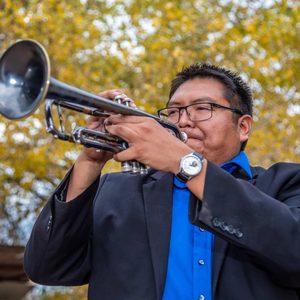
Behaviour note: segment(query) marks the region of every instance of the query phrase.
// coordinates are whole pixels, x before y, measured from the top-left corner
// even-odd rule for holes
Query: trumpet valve
[[[130,161],[124,161],[126,162],[122,162],[121,165],[122,172],[127,173],[131,173],[132,171],[132,165]]]

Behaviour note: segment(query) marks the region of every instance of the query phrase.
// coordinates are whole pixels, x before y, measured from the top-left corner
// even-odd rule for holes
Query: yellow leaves
[[[153,17],[152,22],[153,27],[156,28],[160,28],[162,23],[162,21],[160,17]]]
[[[78,87],[97,92],[106,88],[121,87],[148,111],[154,113],[158,107],[162,107],[166,101],[170,82],[175,73],[185,65],[200,61],[222,64],[255,79],[260,88],[253,85],[255,97],[262,99],[257,107],[259,123],[252,137],[248,147],[254,161],[261,161],[266,165],[279,158],[299,160],[299,116],[287,116],[287,98],[296,103],[295,93],[286,97],[290,91],[299,90],[299,8],[295,5],[291,7],[280,1],[274,2],[269,9],[262,4],[254,12],[251,7],[242,7],[237,3],[213,0],[159,1],[88,1],[83,4],[79,1],[70,0],[66,1],[53,0],[37,1],[5,0],[0,3],[0,33],[1,51],[18,38],[35,38],[47,48],[52,64],[52,76]],[[1,141],[1,155],[3,168],[14,171],[14,175],[4,174],[0,179],[1,186],[13,178],[16,186],[22,185],[25,190],[33,189],[28,174],[35,174],[33,181],[61,178],[66,168],[74,161],[65,157],[65,153],[73,149],[80,151],[79,147],[54,140],[48,137],[42,128],[34,135],[29,132],[32,123],[27,126],[12,125],[1,118],[9,127]],[[21,133],[27,138],[18,143],[13,137]],[[118,169],[118,165],[107,166],[107,171]],[[42,108],[38,118],[43,123]],[[120,22],[121,18],[126,18],[126,22]],[[268,148],[272,143],[272,152]]]
[[[172,52],[172,56],[175,58],[178,58],[182,56],[183,54],[184,56],[184,51],[179,47],[175,47]]]
[[[167,2],[166,1],[165,6],[166,11],[170,11],[173,10],[174,6],[175,5],[171,2]]]
[[[137,97],[142,105],[153,111],[164,102],[168,93],[168,85],[173,75],[185,65],[198,61],[220,62],[238,71],[242,71],[257,79],[261,84],[264,90],[273,85],[288,86],[295,81],[300,72],[295,68],[297,59],[296,20],[300,9],[290,8],[286,5],[280,5],[276,2],[272,8],[266,10],[262,5],[255,13],[247,14],[247,9],[232,3],[228,4],[215,1],[170,1],[166,0],[156,1],[133,1],[129,2],[117,1],[109,4],[92,2],[60,1],[56,0],[38,1],[30,1],[25,5],[20,1],[12,1],[6,0],[1,15],[0,29],[3,33],[10,23],[10,33],[6,33],[3,43],[3,47],[17,37],[30,37],[38,39],[47,48],[52,64],[53,76],[61,80],[92,91],[98,91],[105,87],[119,86],[128,89],[128,93]],[[124,26],[113,28],[114,21],[107,23],[107,19],[114,20],[122,13],[128,16],[129,23]],[[134,47],[142,47],[144,51],[134,53]],[[101,26],[94,26],[96,21]],[[129,46],[123,47],[125,41]],[[116,32],[118,37],[114,41]]]
[[[251,34],[255,34],[258,28],[257,27],[257,23],[255,22],[249,22],[247,25],[246,23],[245,30],[247,33],[248,34],[253,35]]]
[[[284,74],[285,80],[289,81],[294,82],[294,81],[298,76],[299,78],[299,73],[298,69],[294,70],[290,69],[287,69]]]
[[[288,114],[289,104],[299,105],[299,39],[299,4],[288,5],[286,1],[274,1],[266,8],[263,1],[256,1],[257,8],[240,6],[238,1],[198,0],[111,1],[47,0],[40,1],[2,0],[0,4],[0,42],[1,52],[18,38],[34,38],[45,46],[51,60],[52,76],[60,80],[89,91],[97,92],[107,88],[123,88],[129,96],[136,100],[138,105],[152,113],[165,105],[171,79],[182,67],[195,62],[209,62],[224,65],[253,79],[251,83],[256,100],[255,115],[256,122],[247,150],[253,164],[258,163],[267,166],[275,161],[282,160],[300,161],[299,120],[299,113]],[[38,203],[39,199],[37,185],[45,191],[45,198],[53,191],[54,187],[72,164],[82,147],[56,140],[45,133],[45,128],[35,128],[33,120],[27,123],[13,123],[0,116],[0,120],[6,127],[6,131],[0,131],[0,187],[0,201],[6,202],[11,195],[31,193],[31,203]],[[85,288],[80,288],[68,298],[77,299],[85,299]],[[120,164],[113,162],[105,166],[105,172],[120,170]],[[43,106],[35,116],[44,125]],[[68,299],[66,295],[56,294],[51,299]],[[17,141],[15,137],[24,135],[23,140]],[[127,18],[125,22],[118,26],[122,18]],[[78,116],[82,124],[85,117]]]
[[[164,11],[165,9],[164,14],[167,20],[168,19],[170,21],[178,19],[182,14],[181,11],[175,9],[175,6],[173,2],[168,2],[165,4]]]

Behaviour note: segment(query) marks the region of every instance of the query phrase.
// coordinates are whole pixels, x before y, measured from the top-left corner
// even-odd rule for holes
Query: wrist
[[[94,159],[85,154],[84,150],[83,152],[81,152],[77,159],[75,163],[75,165],[80,165],[81,167],[85,166],[89,168],[91,172],[92,171],[94,170],[97,171],[101,171],[104,166],[106,162],[107,161],[105,161]]]
[[[176,175],[177,179],[181,181],[186,183],[187,182],[201,173],[203,164],[204,157],[199,153],[198,153],[194,151],[184,156],[183,156],[180,161],[180,165],[179,170]]]
[[[73,200],[90,186],[96,179],[101,173],[104,163],[100,164],[92,160],[86,159],[80,155],[76,161],[73,168],[72,172],[70,175],[70,179],[66,199],[67,202]]]
[[[203,200],[204,196],[204,192],[205,180],[207,171],[207,167],[208,163],[206,159],[203,159],[202,168],[201,173],[196,176],[191,179],[192,180],[187,181],[186,185],[189,190],[201,201]]]

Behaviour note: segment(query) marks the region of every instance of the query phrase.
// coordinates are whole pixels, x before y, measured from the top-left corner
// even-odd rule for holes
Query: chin
[[[204,146],[202,141],[198,139],[189,138],[186,143],[189,147],[193,149],[193,150],[202,154],[204,154],[205,151]]]

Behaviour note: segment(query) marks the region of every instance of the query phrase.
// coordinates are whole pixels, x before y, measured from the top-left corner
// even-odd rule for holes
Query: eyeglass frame
[[[191,121],[195,122],[199,122],[208,120],[212,118],[213,116],[213,108],[217,108],[222,109],[229,110],[234,113],[241,115],[241,116],[245,114],[240,110],[238,109],[225,106],[212,102],[197,102],[184,106],[171,106],[160,109],[157,112],[158,116],[161,117],[160,115],[161,111],[172,108],[177,109],[179,110],[178,118],[177,122],[172,122],[175,124],[177,124],[179,122],[182,115],[181,111],[184,110]],[[210,106],[210,113],[211,113],[209,118],[198,120],[193,120],[190,118],[190,114],[188,112],[187,108],[191,106],[198,105],[200,104],[209,104]]]

